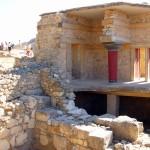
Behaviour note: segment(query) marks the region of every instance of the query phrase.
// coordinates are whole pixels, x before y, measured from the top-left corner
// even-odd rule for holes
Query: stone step
[[[108,114],[106,114],[95,118],[95,123],[101,125],[110,127],[113,131],[115,137],[119,138],[120,139],[124,140],[124,139],[129,141],[132,142],[136,141],[141,133],[143,132],[143,123],[136,120],[136,119],[128,117],[129,116],[120,116],[115,118],[115,116]]]
[[[26,94],[24,95],[37,95],[38,96],[43,95],[43,90],[40,88],[36,88],[38,89],[28,90],[24,93]]]
[[[39,126],[40,123],[44,123],[48,125],[48,130],[46,130],[46,134],[51,135],[51,134],[55,134],[54,137],[54,146],[57,150],[62,149],[67,149],[67,143],[67,142],[63,142],[67,139],[69,139],[70,143],[72,143],[72,145],[79,145],[81,148],[82,146],[86,149],[99,150],[104,150],[112,143],[113,135],[112,131],[105,128],[99,127],[101,126],[81,124],[81,122],[74,117],[70,115],[63,114],[63,112],[59,111],[59,110],[47,108],[47,109],[38,110],[36,113],[36,121],[37,125],[36,127],[39,131],[42,126]],[[41,142],[40,140],[41,144],[43,144],[42,140]],[[65,143],[66,143],[66,144],[62,144]],[[63,134],[63,138],[62,136]]]

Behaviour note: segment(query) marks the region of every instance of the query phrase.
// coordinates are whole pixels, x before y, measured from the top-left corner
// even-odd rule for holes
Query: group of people
[[[11,50],[14,46],[14,44],[10,42],[8,42],[4,41],[6,42],[1,42],[0,45],[0,50],[8,50],[10,53]]]

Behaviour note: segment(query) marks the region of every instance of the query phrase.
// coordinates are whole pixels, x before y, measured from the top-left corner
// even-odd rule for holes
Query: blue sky
[[[119,0],[0,0],[0,20],[1,18],[0,25],[0,42],[3,41],[11,41],[17,43],[20,39],[23,43],[23,41],[27,41],[36,36],[36,26],[39,19],[40,19],[39,14],[47,12],[56,11],[67,9],[75,7],[85,6],[111,2],[121,1]],[[150,0],[121,0],[127,2],[138,3],[145,2],[149,2],[150,4]]]

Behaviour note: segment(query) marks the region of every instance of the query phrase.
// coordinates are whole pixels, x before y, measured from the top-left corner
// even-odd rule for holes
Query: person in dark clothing
[[[12,46],[10,45],[12,45],[10,41],[8,44],[8,48],[9,54],[11,52]]]

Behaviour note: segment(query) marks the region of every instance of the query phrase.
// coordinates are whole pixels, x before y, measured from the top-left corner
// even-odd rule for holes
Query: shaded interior
[[[80,108],[86,109],[85,110],[89,113],[87,114],[94,115],[101,115],[106,113],[107,109],[107,96],[106,94],[102,94],[93,92],[83,91],[85,92],[75,92],[76,97],[75,101],[75,105],[79,107]]]
[[[140,97],[136,97],[124,96],[120,96],[120,101],[119,114],[122,115],[127,115],[131,117],[133,117],[140,121],[144,122],[144,124],[145,128],[146,128],[150,127],[150,98]]]

